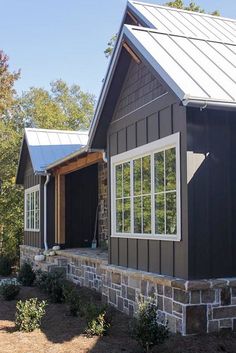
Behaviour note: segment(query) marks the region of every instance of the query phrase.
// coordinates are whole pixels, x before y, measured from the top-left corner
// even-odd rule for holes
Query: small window
[[[40,185],[37,185],[33,187],[25,190],[25,230],[28,231],[39,231],[40,229]]]
[[[177,133],[146,145],[118,155],[111,158],[112,196],[112,200],[111,204],[112,210],[112,236],[143,238],[170,240],[180,240],[180,169],[179,146],[179,134]]]

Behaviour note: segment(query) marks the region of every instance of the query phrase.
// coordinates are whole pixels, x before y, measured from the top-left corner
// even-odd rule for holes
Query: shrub
[[[35,278],[35,274],[33,270],[31,265],[28,263],[24,263],[21,267],[18,276],[18,281],[24,286],[32,286],[34,282]]]
[[[4,283],[1,285],[0,286],[0,294],[4,299],[5,300],[9,301],[15,299],[15,297],[19,294],[20,288],[21,287],[17,284],[13,282],[11,283]]]
[[[41,320],[42,318],[45,314],[45,308],[47,304],[46,301],[40,301],[36,298],[32,298],[30,299],[25,301],[21,301],[17,302],[16,309],[16,316],[15,323],[17,330],[21,331],[30,332],[38,328],[40,328],[41,324]]]
[[[0,275],[3,276],[9,276],[12,272],[12,261],[9,257],[5,256],[0,256]]]
[[[71,283],[67,281],[63,284],[63,295],[65,302],[69,307],[70,313],[72,316],[76,316],[81,315],[79,316],[84,316],[84,306],[81,302],[81,299],[78,292],[72,283]]]
[[[86,327],[85,333],[89,336],[103,336],[108,333],[107,332],[111,324],[110,323],[109,314],[108,316],[107,308],[103,306],[104,307],[99,307],[92,303],[91,303],[87,305],[86,309],[86,313],[87,329]]]
[[[49,295],[50,299],[53,303],[59,303],[64,302],[63,290],[64,274],[55,272],[48,273],[38,272],[37,275],[35,283],[39,288]]]
[[[152,347],[162,344],[169,336],[169,332],[166,323],[159,324],[157,321],[157,306],[152,299],[152,301],[143,301],[139,303],[137,314],[131,322],[131,336],[135,339],[145,352],[149,352]]]

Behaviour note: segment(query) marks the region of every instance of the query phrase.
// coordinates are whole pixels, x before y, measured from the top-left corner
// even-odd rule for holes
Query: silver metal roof
[[[163,6],[135,1],[129,1],[128,5],[143,21],[148,27],[157,29],[158,31],[182,35],[191,36],[218,41],[223,41],[231,43],[235,43],[236,39],[236,20],[194,12]]]
[[[217,41],[202,39],[180,35],[163,33],[156,30],[133,26],[125,26],[124,33],[138,50],[172,89],[182,101],[191,100],[220,103],[227,105],[236,105],[236,43],[228,43]]]
[[[75,131],[77,132],[56,130],[41,129],[27,128],[25,131],[25,137],[27,144],[34,172],[44,172],[47,166],[58,160],[62,159],[66,156],[78,151],[86,145],[88,140],[88,131]]]

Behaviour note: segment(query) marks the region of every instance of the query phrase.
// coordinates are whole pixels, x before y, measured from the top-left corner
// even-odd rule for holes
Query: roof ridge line
[[[139,4],[145,6],[149,6],[161,8],[166,9],[173,11],[182,12],[190,14],[203,16],[207,17],[214,18],[221,20],[226,20],[232,22],[236,22],[236,19],[222,16],[216,16],[211,14],[198,12],[194,11],[186,10],[168,6],[158,4],[149,2],[146,2],[134,0],[128,0],[128,3],[135,4]]]
[[[129,25],[125,24],[124,27],[129,28],[127,29],[132,28],[132,29],[146,32],[150,32],[154,33],[161,34],[169,36],[180,37],[188,39],[192,39],[197,40],[209,42],[218,43],[226,45],[231,45],[236,46],[236,41],[234,42],[230,42],[218,40],[207,38],[190,35],[187,35],[170,32],[161,31],[157,29],[153,28],[149,28],[140,26]]]
[[[88,134],[88,130],[76,130],[78,131],[70,130],[66,130],[54,129],[38,128],[27,128],[23,129],[27,132],[28,131],[44,131],[50,133],[55,132],[59,133],[76,134]]]

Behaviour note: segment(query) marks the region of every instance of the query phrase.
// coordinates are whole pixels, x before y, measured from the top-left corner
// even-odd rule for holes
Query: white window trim
[[[180,162],[180,134],[179,132],[139,147],[138,147],[126,152],[111,157],[110,176],[111,174],[111,237],[119,238],[142,239],[174,241],[181,241],[181,188],[180,171],[181,167]],[[177,235],[162,234],[164,235],[144,234],[136,234],[132,232],[133,228],[133,213],[131,207],[131,233],[116,233],[116,218],[115,209],[116,211],[115,202],[115,167],[116,165],[130,161],[132,159],[144,157],[146,155],[147,155],[168,149],[173,147],[177,148],[176,149],[176,196],[177,218]],[[154,229],[155,219],[154,211],[152,214],[152,220],[151,218],[152,229]],[[153,165],[151,163],[151,177],[153,181]],[[153,201],[154,195],[153,187],[154,183],[152,182],[152,199]],[[131,178],[131,189],[133,186],[133,178]],[[152,208],[154,207],[152,201]],[[131,204],[132,206],[133,200]]]
[[[40,192],[40,184],[36,185],[27,189],[25,189],[24,202],[24,231],[39,232],[40,232],[40,211],[41,207]],[[27,228],[27,214],[26,210],[27,194],[30,194],[35,191],[39,191],[39,228]]]

